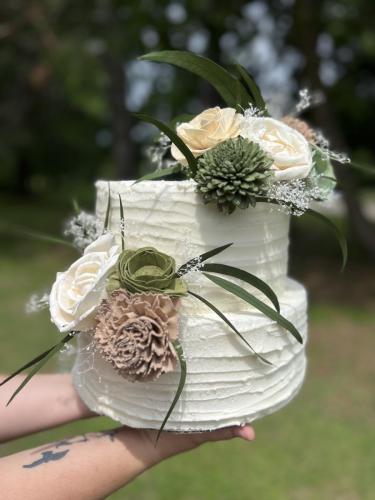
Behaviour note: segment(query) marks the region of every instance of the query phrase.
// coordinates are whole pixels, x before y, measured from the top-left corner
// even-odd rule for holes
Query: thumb
[[[253,441],[255,438],[255,430],[249,425],[244,426],[233,426],[216,430],[215,431],[200,433],[202,434],[196,434],[195,437],[198,442],[197,444],[202,444],[206,442],[219,441],[228,440],[237,437],[247,441]]]
[[[205,443],[228,440],[238,437],[247,441],[251,441],[255,439],[255,431],[251,426],[247,425],[243,427],[233,426],[212,431],[200,432],[195,432],[183,434],[170,433],[168,432],[163,433],[160,439],[160,444],[165,456],[170,456],[175,454],[193,449]]]

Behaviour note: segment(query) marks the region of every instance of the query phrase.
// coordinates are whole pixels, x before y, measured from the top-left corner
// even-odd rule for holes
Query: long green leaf
[[[340,246],[341,251],[342,255],[342,264],[341,271],[344,270],[347,263],[348,253],[347,242],[345,237],[342,233],[340,229],[328,218],[322,214],[312,209],[309,209],[305,212],[323,222],[332,230],[336,237]]]
[[[173,128],[175,128],[181,123],[189,122],[197,115],[193,114],[183,113],[184,114],[180,114],[171,119],[170,123],[169,121],[169,126]]]
[[[300,344],[304,343],[302,337],[295,326],[288,320],[276,311],[239,286],[225,279],[203,272],[204,275],[213,282],[224,289],[250,304],[268,317],[290,332]]]
[[[108,231],[109,227],[110,218],[111,202],[111,197],[110,182],[108,182],[108,193],[107,206],[105,219],[104,226],[104,231]]]
[[[175,145],[185,157],[187,161],[193,176],[195,175],[197,167],[197,161],[196,159],[188,147],[184,142],[177,134],[174,130],[167,125],[153,117],[146,114],[140,113],[135,113],[134,116],[141,120],[154,125],[162,132],[169,137],[169,138]]]
[[[155,171],[145,175],[135,181],[134,184],[136,184],[145,180],[156,180],[160,179],[182,172],[182,168],[180,164],[161,169],[155,170]]]
[[[72,202],[73,208],[75,212],[76,216],[77,215],[81,212],[81,209],[78,202],[74,197],[72,200]]]
[[[349,166],[362,172],[370,176],[374,177],[375,175],[375,170],[374,166],[364,165],[359,164],[355,162],[351,161],[349,165]]]
[[[280,307],[278,299],[275,293],[269,285],[262,280],[256,276],[248,272],[238,268],[222,264],[210,263],[206,263],[202,268],[203,271],[231,276],[239,279],[251,285],[261,291],[273,304],[278,312],[280,312]]]
[[[208,259],[220,253],[232,245],[234,243],[229,243],[219,247],[215,248],[200,255],[190,260],[179,268],[176,273],[176,277],[180,277],[187,273],[191,269]]]
[[[42,353],[18,369],[10,375],[0,383],[0,387],[4,385],[25,370],[29,368],[34,365],[40,361],[46,356],[50,353],[49,352],[53,349],[53,347]]]
[[[230,74],[226,69],[207,58],[191,53],[192,52],[168,50],[169,51],[154,52],[141,56],[140,59],[154,62],[171,64],[191,72],[208,81],[216,90],[221,96],[228,106],[236,108],[238,104],[243,107],[247,107],[249,100],[248,92],[237,78]]]
[[[167,413],[165,417],[157,434],[156,443],[157,443],[164,428],[174,408],[180,397],[184,387],[186,380],[186,376],[187,370],[186,365],[186,361],[184,357],[182,346],[178,340],[172,341],[176,352],[179,359],[180,367],[180,378],[179,382],[175,396]]]
[[[76,249],[76,247],[70,242],[66,240],[57,237],[42,233],[32,230],[16,225],[18,226],[3,226],[2,231],[12,234],[28,237],[32,239],[43,241],[54,244],[60,244],[72,248]]]
[[[342,255],[342,263],[341,272],[345,268],[347,261],[348,256],[348,252],[347,243],[345,237],[340,230],[330,219],[326,217],[322,214],[312,209],[307,209],[305,213],[311,215],[325,223],[333,232],[337,239],[340,246],[341,251]],[[270,199],[263,197],[256,197],[257,201],[267,203],[271,203],[276,205],[280,205],[278,201],[274,199]],[[292,208],[296,207],[291,203],[287,204]]]
[[[11,397],[7,403],[7,407],[19,393],[33,377],[47,362],[51,358],[61,349],[63,345],[72,340],[73,336],[70,332],[58,343],[50,349],[46,351],[41,355],[33,360],[33,362],[30,362],[22,368],[22,370],[27,368],[31,366],[31,363],[36,365],[26,377],[18,387]],[[11,376],[6,379],[1,385],[13,378],[17,374],[21,372],[18,369],[17,372]],[[34,361],[39,357],[39,361]]]
[[[122,251],[124,251],[125,245],[125,224],[124,211],[121,196],[119,192],[118,197],[119,195],[120,213],[120,227],[121,237]]]
[[[191,291],[187,292],[202,302],[212,310],[232,329],[250,349],[256,357],[257,357],[263,362],[269,365],[273,365],[273,364],[257,352],[249,343],[245,338],[223,313],[210,302],[202,296],[199,295]]]
[[[239,75],[242,82],[249,93],[250,97],[250,101],[252,101],[257,108],[263,111],[265,111],[268,115],[266,105],[259,88],[253,78],[243,66],[239,64],[235,64],[234,68]]]

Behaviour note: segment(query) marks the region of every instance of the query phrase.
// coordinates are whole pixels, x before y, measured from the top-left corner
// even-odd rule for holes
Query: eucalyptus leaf
[[[169,138],[185,157],[191,171],[192,176],[196,175],[197,165],[197,161],[196,159],[188,147],[184,142],[177,134],[174,130],[167,125],[153,117],[146,114],[140,113],[135,113],[134,116],[143,121],[152,124],[158,128],[162,132],[169,137]]]
[[[322,199],[326,199],[328,196],[335,188],[337,183],[333,167],[329,158],[321,149],[315,146],[312,146],[313,166],[306,180],[306,181],[314,186],[318,187],[323,193]]]
[[[180,377],[179,382],[176,393],[168,411],[165,417],[157,434],[156,443],[157,443],[164,428],[168,420],[180,397],[184,387],[185,386],[187,369],[182,347],[179,341],[177,339],[172,342],[176,352],[179,359],[180,367]]]
[[[144,60],[154,62],[171,64],[191,72],[204,79],[212,85],[221,96],[228,106],[235,108],[238,106],[247,107],[249,100],[249,96],[247,91],[240,81],[234,76],[221,66],[209,59],[190,52],[182,51],[168,50],[166,51],[154,52],[141,56],[139,60]]]
[[[243,300],[257,309],[271,319],[290,332],[301,345],[303,340],[301,335],[293,324],[279,313],[239,286],[225,279],[203,272],[206,277],[219,286]]]
[[[342,263],[341,272],[345,269],[347,263],[348,253],[347,242],[345,237],[339,228],[328,218],[319,212],[312,209],[309,209],[305,212],[323,222],[332,230],[336,237],[340,246],[341,251],[342,255]]]
[[[179,268],[176,273],[176,277],[180,277],[187,273],[191,269],[210,258],[220,253],[232,245],[234,243],[229,243],[222,246],[215,248],[200,255],[190,260]]]
[[[228,318],[215,306],[210,302],[202,296],[191,291],[187,292],[202,302],[213,311],[233,330],[249,348],[253,353],[257,357],[263,362],[269,365],[273,366],[273,364],[266,359],[257,352],[254,349]]]
[[[239,64],[235,64],[234,67],[235,70],[238,74],[240,78],[249,94],[250,98],[249,101],[253,103],[259,110],[264,111],[268,116],[268,114],[265,102],[263,98],[260,90],[253,78],[243,66]]]
[[[107,206],[105,219],[104,226],[104,231],[108,231],[109,227],[110,218],[111,202],[111,197],[110,182],[108,182],[108,193]]]
[[[222,264],[210,263],[206,263],[202,268],[203,271],[231,276],[239,279],[251,285],[261,291],[273,304],[278,312],[280,312],[280,305],[277,297],[275,293],[269,285],[262,280],[256,276],[248,272],[238,268],[227,265]]]
[[[125,245],[125,224],[124,211],[121,196],[119,192],[118,197],[119,195],[120,214],[120,225],[121,239],[122,251],[124,251]]]
[[[336,178],[326,175],[322,175],[321,178],[329,180],[335,183],[337,182]]]
[[[155,170],[155,171],[145,175],[135,181],[134,184],[136,184],[145,180],[156,180],[171,176],[171,175],[180,173],[182,172],[182,168],[180,164],[161,169]]]
[[[46,351],[33,360],[28,363],[1,383],[0,385],[4,385],[8,381],[25,369],[31,366],[35,365],[34,367],[18,387],[11,397],[7,403],[7,407],[19,393],[33,377],[47,362],[50,359],[68,342],[72,340],[74,336],[73,334],[69,333],[58,343],[50,349]]]

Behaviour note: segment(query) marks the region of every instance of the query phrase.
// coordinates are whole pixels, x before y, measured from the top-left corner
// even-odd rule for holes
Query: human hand
[[[119,429],[119,435],[125,435],[127,444],[131,443],[133,453],[139,455],[139,450],[142,450],[142,459],[146,460],[145,466],[149,467],[167,458],[180,453],[189,451],[205,443],[212,442],[229,440],[235,438],[239,438],[249,442],[255,440],[255,430],[249,425],[243,426],[232,426],[212,431],[184,433],[179,433],[164,431],[156,444],[156,439],[158,431],[147,429],[133,429],[126,427]]]

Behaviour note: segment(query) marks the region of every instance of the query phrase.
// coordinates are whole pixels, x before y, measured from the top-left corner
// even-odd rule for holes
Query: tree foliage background
[[[134,119],[131,112],[144,109],[164,119],[186,112],[198,112],[209,105],[220,104],[218,96],[204,83],[184,72],[168,67],[137,61],[137,56],[149,51],[175,48],[200,53],[227,65],[236,59],[252,72],[277,111],[286,112],[291,109],[299,88],[307,87],[323,97],[322,102],[305,117],[331,137],[333,149],[345,151],[358,161],[370,165],[375,165],[372,119],[375,113],[375,34],[372,23],[375,16],[375,3],[371,0],[231,0],[94,0],[87,2],[76,0],[2,0],[0,7],[0,189],[17,195],[43,197],[50,191],[66,191],[72,185],[90,186],[95,177],[134,178],[150,166],[143,150],[155,131]],[[342,167],[337,170],[349,211],[352,230],[368,253],[375,255],[375,230],[364,214],[359,200],[361,191],[374,186],[374,177]]]

